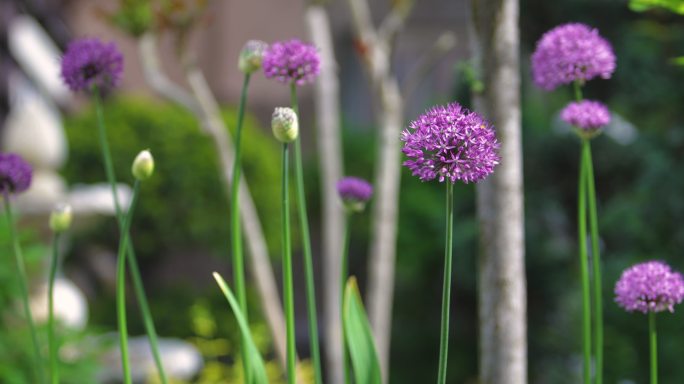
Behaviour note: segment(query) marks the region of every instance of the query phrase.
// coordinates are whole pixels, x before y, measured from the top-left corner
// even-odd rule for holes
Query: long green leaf
[[[681,15],[684,14],[684,0],[631,0],[629,4],[630,9],[637,12],[641,12],[653,9],[654,8],[664,8],[670,11]]]
[[[370,325],[361,299],[355,277],[350,277],[347,281],[344,294],[343,309],[343,322],[345,339],[352,363],[354,374],[356,384],[381,384],[381,374],[379,362]]]
[[[268,384],[268,378],[263,360],[257,349],[252,337],[247,323],[240,309],[240,307],[235,297],[229,287],[221,276],[217,272],[213,272],[213,276],[224,294],[229,303],[237,321],[242,336],[245,341],[245,346],[247,350],[242,352],[249,355],[249,368],[252,375],[245,375],[251,377],[250,384]]]

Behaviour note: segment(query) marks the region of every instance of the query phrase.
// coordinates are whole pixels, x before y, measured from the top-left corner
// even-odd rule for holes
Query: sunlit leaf
[[[263,360],[257,349],[253,340],[247,323],[242,313],[239,305],[232,292],[222,277],[214,271],[213,275],[219,286],[229,303],[237,321],[241,335],[244,340],[247,351],[243,352],[249,354],[249,358],[251,378],[249,384],[268,384],[268,378]]]
[[[361,299],[355,277],[350,277],[347,282],[344,294],[343,309],[343,322],[345,339],[351,360],[356,384],[381,384],[381,372],[373,337],[369,322]]]
[[[646,11],[655,8],[663,8],[668,10],[672,12],[684,15],[684,0],[630,0],[629,6],[633,11],[640,12]]]

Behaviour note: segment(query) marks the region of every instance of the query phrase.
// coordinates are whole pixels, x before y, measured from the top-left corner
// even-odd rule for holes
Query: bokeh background
[[[532,86],[528,60],[538,38],[551,27],[574,20],[596,27],[613,45],[618,61],[613,79],[589,82],[584,96],[605,101],[615,116],[606,133],[593,141],[603,256],[607,383],[646,383],[648,371],[647,324],[643,314],[626,314],[613,303],[612,289],[622,270],[633,263],[655,258],[665,260],[678,270],[684,270],[684,67],[673,64],[672,58],[684,55],[684,16],[658,9],[642,13],[632,11],[625,0],[520,0],[523,129],[530,383],[577,384],[581,368],[579,271],[576,260],[576,183],[579,148],[577,140],[558,118],[558,111],[571,99],[570,88],[546,93]],[[152,148],[159,172],[143,189],[144,196],[132,228],[159,334],[189,341],[202,353],[205,363],[195,382],[207,383],[236,380],[234,353],[240,340],[231,316],[209,273],[217,269],[230,276],[228,210],[212,143],[201,134],[194,116],[155,97],[144,81],[134,42],[107,21],[116,2],[81,0],[9,0],[0,7],[3,22],[0,76],[0,116],[8,122],[14,102],[9,83],[24,70],[13,56],[8,41],[9,22],[20,15],[32,15],[62,50],[71,38],[88,36],[117,42],[127,57],[123,86],[107,99],[106,111],[116,169],[126,176],[130,161],[141,148]],[[443,202],[441,185],[421,182],[404,170],[402,175],[390,383],[407,384],[432,380],[437,365],[442,264]],[[257,38],[268,42],[296,37],[308,40],[302,21],[304,6],[302,1],[214,0],[189,37],[230,127],[233,123],[242,77],[236,67],[237,55],[245,40]],[[417,55],[443,31],[454,31],[458,44],[436,64],[407,102],[407,122],[430,105],[456,100],[469,106],[471,90],[466,1],[420,0],[398,38],[392,66],[401,82],[414,67]],[[449,373],[450,383],[477,383],[476,251],[478,238],[473,185],[458,185],[456,192],[454,282]],[[345,173],[371,179],[376,143],[372,97],[357,54],[347,2],[339,0],[329,2],[341,86]],[[72,233],[65,255],[64,274],[84,292],[90,311],[86,329],[65,337],[75,343],[116,328],[112,258],[119,240],[114,219],[102,217]],[[245,144],[245,171],[261,216],[277,276],[279,271],[278,152],[267,127],[272,107],[288,104],[288,89],[257,74],[251,87]],[[93,107],[86,98],[76,98],[60,107],[69,157],[59,171],[69,185],[102,181]],[[5,228],[0,233],[0,309],[0,383],[26,383],[28,358],[25,329],[10,315],[17,292]],[[661,383],[684,383],[684,311],[659,315]],[[316,255],[320,249],[320,188],[315,136],[304,134],[309,211]],[[29,217],[20,222],[34,277],[39,280],[49,239],[42,223]],[[368,215],[357,217],[351,233],[351,274],[357,275],[364,291],[370,222]],[[92,383],[99,366],[95,347],[66,368],[65,382]],[[303,278],[296,278],[298,349],[303,358],[308,355]],[[252,320],[257,340],[277,371],[266,325],[254,304]],[[172,39],[162,37],[163,66],[173,77],[181,78]],[[302,125],[314,124],[311,87],[302,88]],[[135,305],[129,307],[131,334],[144,334]],[[379,19],[391,5],[392,1],[374,1],[371,9]],[[250,292],[251,303],[259,298],[254,290]],[[294,270],[303,273],[299,261]]]

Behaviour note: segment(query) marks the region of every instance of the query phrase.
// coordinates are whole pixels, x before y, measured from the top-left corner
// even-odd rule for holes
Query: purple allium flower
[[[674,311],[674,305],[681,303],[684,298],[684,280],[681,274],[671,270],[670,266],[661,261],[649,261],[632,266],[623,272],[615,287],[616,302],[628,312],[639,311],[643,313],[654,312],[660,312],[665,310]]]
[[[116,86],[120,81],[123,70],[123,56],[114,43],[106,44],[97,39],[81,39],[70,42],[63,56],[61,66],[61,76],[68,87],[75,92],[83,90],[88,91],[94,86],[98,87],[103,92]]]
[[[536,49],[532,56],[532,71],[535,84],[541,88],[549,91],[563,84],[568,84],[578,80],[582,82],[598,77],[606,79],[610,78],[616,67],[616,59],[611,44],[599,35],[598,31],[580,23],[569,23],[558,26],[544,34],[537,44]]]
[[[352,211],[361,211],[365,208],[365,204],[369,201],[373,193],[373,189],[370,183],[363,179],[356,177],[344,177],[338,181],[336,186],[338,193],[346,208]]]
[[[570,102],[561,112],[561,119],[571,125],[578,128],[585,133],[592,134],[598,133],[599,130],[611,122],[611,115],[609,110],[602,102],[588,100],[584,100],[579,102]]]
[[[291,39],[293,40],[273,43],[267,50],[264,56],[262,64],[266,78],[274,78],[281,82],[289,84],[293,82],[300,86],[313,81],[320,71],[320,60],[317,48],[313,45],[304,43],[297,39]]]
[[[31,183],[32,177],[32,166],[20,156],[12,153],[0,153],[0,194],[4,195],[14,193],[20,193],[28,189]]]
[[[401,140],[406,142],[402,151],[410,158],[402,164],[409,168],[414,176],[418,176],[423,181],[429,181],[439,176],[440,183],[447,179],[454,184],[459,179],[466,183],[479,181],[489,175],[500,160],[498,153],[499,146],[494,129],[489,123],[479,115],[464,108],[459,103],[451,103],[446,106],[436,106],[429,110],[414,121],[401,133]]]

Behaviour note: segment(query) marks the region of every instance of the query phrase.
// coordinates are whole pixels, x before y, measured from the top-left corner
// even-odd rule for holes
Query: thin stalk
[[[444,274],[442,298],[441,321],[440,343],[439,364],[438,377],[437,384],[446,384],[448,353],[449,325],[449,312],[450,308],[452,257],[453,231],[453,212],[454,208],[453,195],[453,184],[447,180],[446,183],[446,234],[444,262]]]
[[[34,366],[39,383],[45,383],[45,379],[42,364],[42,358],[36,329],[29,303],[27,279],[24,263],[24,260],[18,237],[15,231],[14,222],[10,201],[9,192],[5,190],[3,194],[6,218],[8,222],[9,233],[13,246],[17,266],[22,304],[23,304],[25,316],[29,324],[30,331],[34,352]]]
[[[286,320],[287,373],[287,378],[288,384],[295,384],[296,380],[296,358],[294,318],[294,305],[293,284],[292,261],[290,226],[289,197],[289,172],[288,167],[289,147],[287,143],[283,143],[282,158],[282,222],[283,268],[283,283],[284,301]]]
[[[583,150],[583,157],[586,173],[590,231],[591,235],[592,262],[594,289],[594,298],[593,302],[595,335],[594,345],[595,351],[595,384],[603,384],[603,344],[604,340],[603,331],[602,285],[602,279],[599,240],[599,234],[595,185],[592,157],[590,143],[588,139],[584,139],[582,144]]]
[[[233,167],[231,187],[230,215],[231,225],[232,257],[233,274],[237,298],[242,312],[246,322],[248,323],[248,313],[245,282],[244,261],[239,210],[239,186],[241,174],[241,146],[242,130],[247,93],[250,78],[250,74],[246,73],[244,77],[237,119],[237,124],[235,138],[235,159],[233,163]],[[246,349],[246,340],[241,336],[241,347],[243,367],[245,378],[245,382],[251,383],[251,372],[249,358],[249,354]]]
[[[577,102],[581,101],[583,98],[581,87],[582,86],[579,81],[574,81],[573,84],[574,93],[575,99]]]
[[[342,328],[343,368],[344,376],[344,384],[351,384],[351,368],[349,352],[346,346],[346,340],[344,326],[343,304],[344,302],[344,287],[345,287],[348,275],[349,251],[350,226],[351,214],[346,214],[343,238],[343,246],[341,255],[340,276],[340,312]]]
[[[125,287],[126,257],[127,244],[129,239],[129,231],[135,206],[137,202],[140,188],[140,181],[136,179],[132,200],[127,215],[125,216],[119,244],[117,263],[116,307],[117,313],[120,348],[124,382],[126,384],[132,384],[130,366],[130,362],[128,350],[128,336],[127,332]]]
[[[582,325],[583,367],[583,379],[585,384],[590,384],[591,380],[591,330],[590,289],[587,250],[587,237],[586,200],[586,169],[584,161],[580,161],[580,169],[578,185],[578,236],[579,258],[582,289]]]
[[[311,244],[304,184],[301,140],[299,137],[295,142],[295,149],[294,153],[295,167],[296,195],[299,220],[302,239],[305,276],[307,312],[310,341],[311,357],[314,370],[314,384],[322,384],[322,379],[318,333],[317,310],[315,294],[314,276],[312,256]],[[299,116],[296,84],[291,83],[291,100],[292,108]]]
[[[134,290],[139,307],[142,313],[144,326],[149,340],[152,353],[159,375],[162,384],[167,384],[168,380],[163,366],[159,350],[157,333],[151,313],[144,288],[133,245],[131,241],[127,241],[127,253],[129,269],[133,283]],[[93,88],[93,97],[95,101],[98,124],[98,131],[106,176],[112,191],[117,221],[121,232],[123,231],[124,217],[118,198],[116,179],[113,166],[107,137],[106,126],[104,120],[100,94],[97,88]]]
[[[656,313],[649,311],[648,315],[649,327],[649,333],[650,355],[650,384],[658,384],[657,351],[657,342],[656,319]]]
[[[50,382],[53,384],[59,384],[58,350],[57,341],[55,337],[54,304],[54,288],[57,268],[59,260],[59,243],[60,233],[55,231],[53,239],[53,249],[49,275],[48,290],[48,336],[49,352]]]

